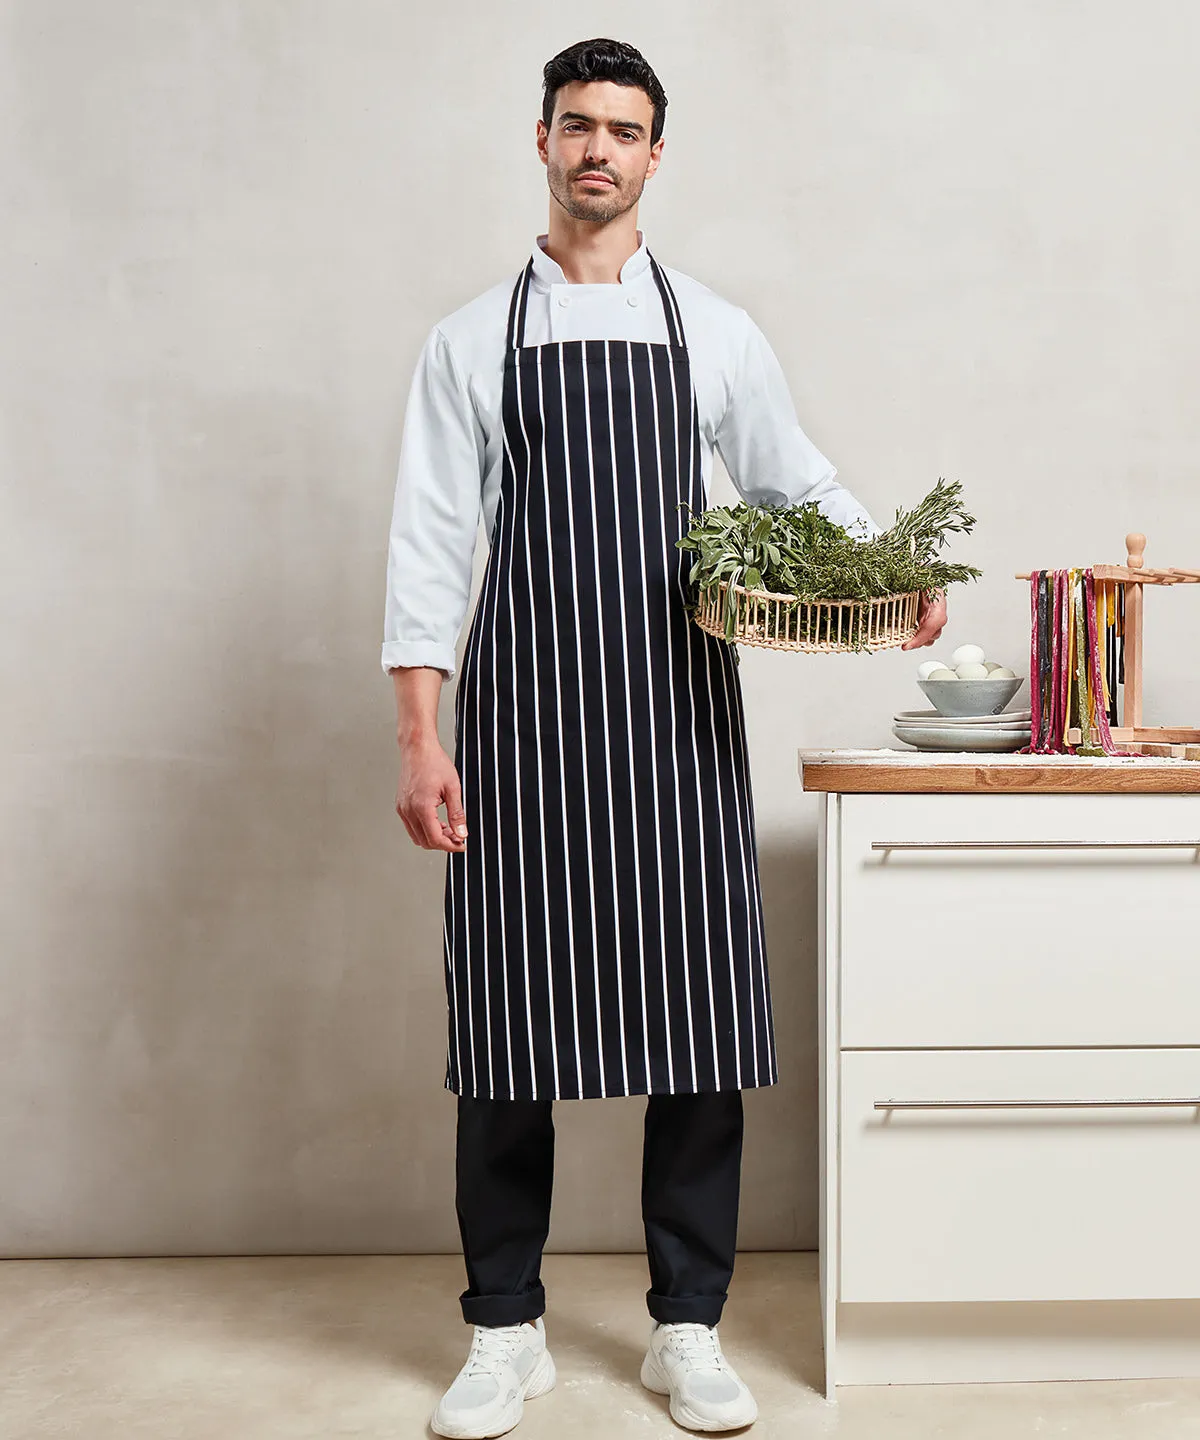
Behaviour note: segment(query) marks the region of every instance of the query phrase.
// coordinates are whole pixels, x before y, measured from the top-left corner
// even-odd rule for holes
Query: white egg
[[[918,668],[918,675],[920,679],[927,679],[932,671],[943,668],[946,668],[943,662],[935,660],[928,660],[921,663]]]
[[[982,663],[974,662],[960,662],[956,667],[956,676],[961,679],[976,679],[988,677],[988,672]]]
[[[956,669],[965,664],[982,664],[985,659],[985,653],[981,646],[970,644],[964,644],[955,649],[951,658],[953,665]]]
[[[1015,672],[1011,668],[1003,666],[999,666],[991,672],[989,678],[1000,679],[1016,678]]]
[[[1005,668],[1000,662],[992,661],[984,661],[986,669],[990,672],[1000,669]]]
[[[925,678],[928,680],[940,681],[953,679],[957,679],[958,677],[955,671],[947,667],[943,667],[932,671]]]

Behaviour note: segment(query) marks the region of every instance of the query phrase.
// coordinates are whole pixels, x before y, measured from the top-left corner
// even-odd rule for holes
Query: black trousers
[[[715,1326],[720,1318],[735,1260],[743,1133],[742,1091],[734,1090],[693,1094],[649,1095],[645,1112],[641,1197],[650,1282],[645,1298],[651,1316],[663,1323],[697,1322]],[[459,1296],[464,1320],[470,1324],[505,1325],[536,1319],[547,1307],[539,1268],[550,1222],[555,1134],[551,1100],[512,1100],[459,1096],[456,1141],[456,1205],[469,1287]]]

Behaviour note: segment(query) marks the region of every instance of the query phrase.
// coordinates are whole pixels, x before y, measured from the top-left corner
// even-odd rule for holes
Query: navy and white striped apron
[[[469,632],[455,703],[455,756],[469,836],[463,851],[447,853],[444,941],[449,1026],[445,1089],[474,1097],[552,1099],[712,1091],[774,1084],[777,1070],[742,698],[732,647],[695,626],[685,610],[690,555],[675,545],[692,524],[682,502],[704,510],[698,413],[680,310],[666,274],[650,257],[668,328],[669,344],[604,339],[523,344],[532,260],[518,277],[510,304],[503,382],[504,465],[489,557]]]

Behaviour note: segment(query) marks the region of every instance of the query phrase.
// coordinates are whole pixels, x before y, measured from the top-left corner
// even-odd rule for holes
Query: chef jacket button
[[[639,303],[639,297],[635,295],[630,295],[627,299],[627,305],[636,307]]]
[[[566,307],[569,303],[569,297],[565,296],[559,296],[557,302],[559,306]]]

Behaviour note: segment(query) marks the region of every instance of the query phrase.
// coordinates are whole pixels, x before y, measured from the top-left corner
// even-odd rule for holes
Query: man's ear
[[[535,141],[539,156],[544,165],[548,164],[548,130],[543,120],[539,118],[536,123]]]
[[[657,169],[661,159],[662,150],[665,142],[665,137],[661,137],[651,148],[650,157],[646,174],[646,179],[654,174]]]

